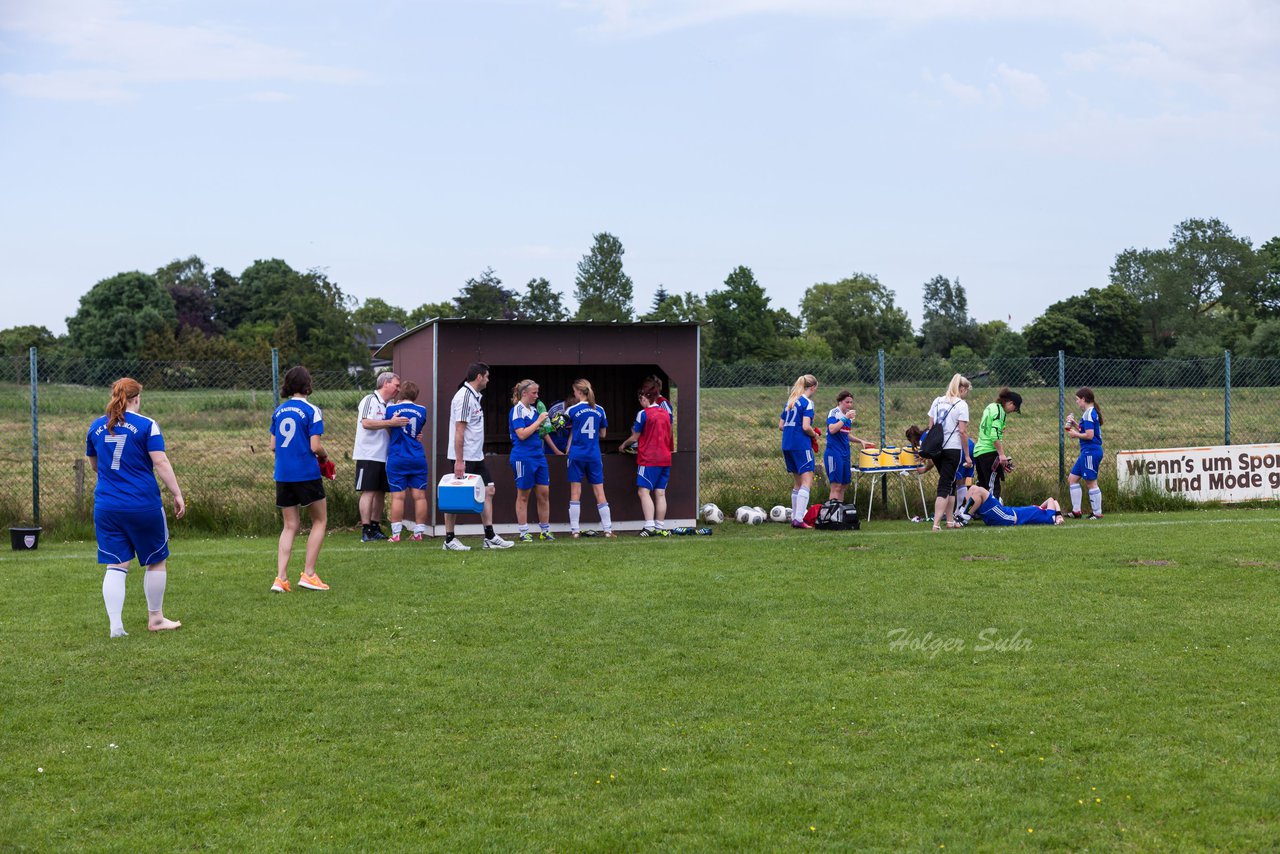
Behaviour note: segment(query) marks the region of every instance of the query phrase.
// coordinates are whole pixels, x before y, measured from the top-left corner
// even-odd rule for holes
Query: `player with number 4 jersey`
[[[584,478],[592,485],[605,537],[613,538],[610,509],[605,494],[600,442],[605,436],[608,423],[604,409],[595,403],[594,391],[588,379],[578,379],[572,384],[576,402],[564,412],[569,435],[567,479],[570,487],[569,513],[571,537],[579,538],[580,506],[582,482]]]

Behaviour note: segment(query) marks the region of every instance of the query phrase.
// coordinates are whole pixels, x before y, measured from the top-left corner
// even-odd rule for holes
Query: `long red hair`
[[[126,377],[118,380],[112,386],[111,397],[105,411],[108,417],[107,432],[113,434],[116,425],[123,423],[129,400],[139,396],[143,388],[141,384],[134,379]]]

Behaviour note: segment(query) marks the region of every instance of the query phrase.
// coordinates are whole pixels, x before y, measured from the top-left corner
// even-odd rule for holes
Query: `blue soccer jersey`
[[[968,442],[968,455],[969,465],[960,465],[957,469],[954,481],[959,482],[975,476],[975,469],[973,461],[973,456],[975,444],[971,438]]]
[[[850,447],[851,422],[837,406],[829,411],[826,422],[828,426],[839,424],[841,428],[833,433],[828,430],[826,445],[826,452],[828,456],[834,455],[850,457]]]
[[[426,471],[425,451],[421,441],[421,435],[425,427],[427,412],[424,406],[411,402],[403,401],[388,406],[384,417],[388,420],[397,417],[404,417],[410,421],[406,426],[389,430],[390,438],[387,463],[389,472],[394,467],[397,471]]]
[[[516,431],[532,425],[537,419],[539,414],[536,407],[527,406],[518,402],[512,407],[509,417],[509,435],[512,445],[510,460],[531,460],[543,457],[542,447],[543,443],[542,438],[535,429],[526,439],[519,439]]]
[[[321,475],[318,461],[311,449],[310,437],[324,433],[322,414],[319,408],[302,398],[292,398],[281,402],[272,416],[271,431],[274,438],[275,459],[274,478],[277,482],[307,482],[320,479]]]
[[[784,409],[781,414],[781,418],[783,425],[781,450],[786,451],[812,451],[812,438],[803,431],[803,418],[808,417],[812,426],[815,412],[813,403],[803,394],[798,397],[791,409]]]
[[[1037,524],[1054,525],[1057,513],[1034,505],[1010,507],[1002,504],[999,498],[990,494],[976,512],[987,526],[1007,526]]]
[[[150,452],[165,450],[165,443],[158,424],[152,420],[133,412],[126,412],[122,423],[117,424],[111,433],[107,432],[107,415],[101,416],[91,424],[86,437],[86,456],[98,459],[94,497],[96,510],[149,510],[162,507],[160,491],[155,477]]]
[[[585,401],[581,401],[568,408],[565,414],[569,425],[570,439],[568,455],[571,459],[582,460],[599,460],[601,457],[599,433],[608,426],[606,414],[602,407],[590,404]]]
[[[1099,457],[1103,449],[1101,433],[1101,425],[1095,408],[1091,406],[1083,413],[1077,429],[1081,432],[1093,431],[1093,439],[1079,439],[1081,453],[1092,452]]]

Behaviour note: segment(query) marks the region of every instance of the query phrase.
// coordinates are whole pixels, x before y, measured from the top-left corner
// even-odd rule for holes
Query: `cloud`
[[[1034,73],[1012,68],[1002,63],[996,70],[996,76],[999,81],[1001,91],[1006,92],[1019,102],[1028,106],[1038,106],[1047,103],[1050,97],[1048,87],[1040,77]]]
[[[350,84],[368,81],[368,75],[360,70],[310,63],[300,51],[265,44],[221,26],[206,23],[178,25],[150,22],[134,17],[127,5],[117,0],[47,0],[41,3],[9,4],[0,14],[0,30],[56,50],[63,68],[28,72],[8,72],[0,76],[0,85],[19,96],[71,100],[116,101],[136,98],[149,85],[182,82],[210,82],[259,83],[265,81],[331,84]]]

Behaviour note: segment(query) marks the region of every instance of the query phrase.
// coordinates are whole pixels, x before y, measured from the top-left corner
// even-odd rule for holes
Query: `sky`
[[[1019,330],[1059,299],[1105,285],[1116,254],[1129,247],[1161,247],[1187,217],[1217,217],[1257,246],[1280,233],[1280,3],[1270,0],[444,0],[0,0],[0,328],[35,323],[62,335],[83,294],[103,278],[193,255],[237,274],[257,259],[282,258],[297,270],[320,269],[357,301],[375,297],[405,308],[449,299],[488,267],[517,292],[534,277],[546,277],[572,307],[576,266],[601,231],[621,239],[638,311],[647,310],[655,291],[709,293],[740,264],[751,268],[775,305],[796,313],[805,288],[860,273],[876,276],[919,327],[921,285],[938,274],[960,281],[978,321],[1003,319]]]

